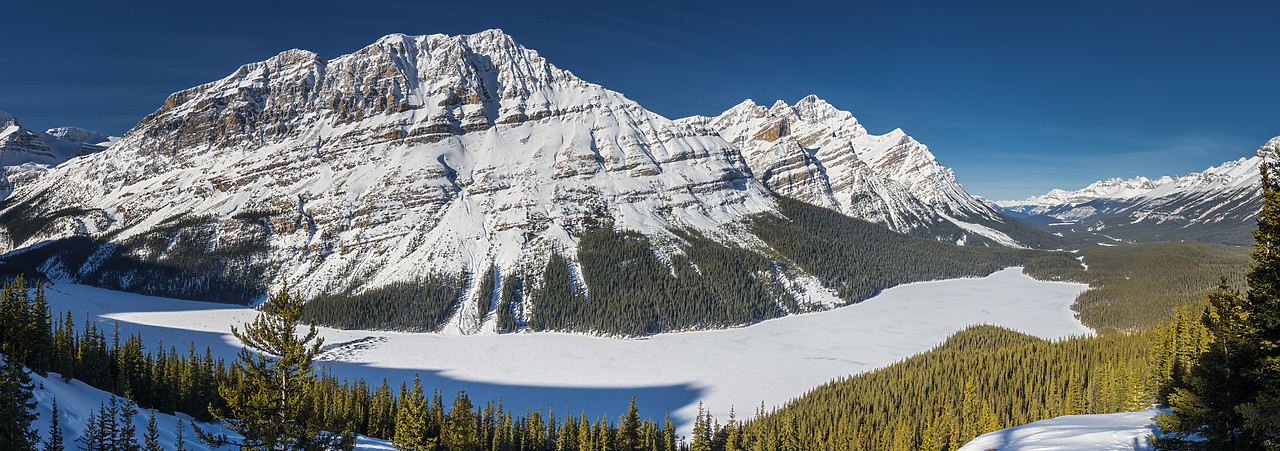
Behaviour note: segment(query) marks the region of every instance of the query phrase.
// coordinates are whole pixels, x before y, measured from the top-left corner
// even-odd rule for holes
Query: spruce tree
[[[1244,418],[1245,435],[1250,443],[1272,449],[1280,449],[1280,169],[1264,163],[1262,167],[1262,207],[1259,214],[1258,227],[1254,232],[1255,244],[1252,254],[1254,264],[1247,276],[1248,290],[1244,305],[1249,336],[1242,351],[1246,358],[1245,378],[1251,383],[1251,397],[1236,409]]]
[[[639,420],[635,397],[631,398],[627,412],[619,426],[620,432],[619,440],[623,451],[639,451],[642,445],[639,434]]]
[[[85,428],[77,440],[80,451],[117,451],[119,433],[117,419],[118,407],[113,396],[112,403],[101,403],[99,408],[90,414],[85,424]]]
[[[1202,322],[1211,336],[1210,346],[1198,356],[1194,366],[1183,382],[1168,398],[1173,412],[1159,417],[1160,426],[1169,436],[1156,442],[1162,448],[1252,449],[1280,449],[1280,177],[1280,170],[1265,162],[1261,167],[1262,206],[1254,236],[1253,264],[1247,276],[1248,292],[1244,295],[1227,288],[1224,278],[1217,293],[1211,295]]]
[[[36,416],[34,410],[37,404],[32,398],[33,383],[24,366],[14,358],[0,353],[0,449],[17,451],[24,450],[34,450],[39,441],[38,432],[29,428]]]
[[[471,413],[473,405],[464,390],[459,392],[448,415],[448,422],[443,435],[444,446],[451,451],[474,451],[479,449],[479,440],[477,427]]]
[[[396,413],[393,442],[397,449],[403,451],[412,451],[431,450],[436,448],[437,442],[436,437],[430,435],[429,430],[430,417],[432,413],[423,394],[420,378],[415,375],[412,391],[405,390],[403,384],[401,388],[401,399]]]
[[[206,434],[193,424],[193,428],[201,441],[213,447],[233,445],[245,450],[348,449],[354,447],[354,435],[348,432],[334,433],[322,431],[319,415],[307,407],[317,377],[312,372],[315,358],[320,352],[323,340],[316,337],[318,331],[313,324],[307,334],[298,337],[294,328],[299,324],[303,303],[299,296],[289,293],[287,285],[269,298],[254,321],[244,325],[244,331],[232,326],[232,334],[247,346],[240,352],[235,366],[241,380],[239,384],[223,382],[217,390],[227,405],[227,409],[211,409],[211,413],[243,437],[234,441],[223,434]],[[194,356],[190,365],[197,365]]]
[[[137,441],[137,432],[136,427],[133,422],[133,418],[138,412],[135,404],[127,398],[121,398],[113,396],[109,404],[118,417],[116,431],[113,440],[115,446],[112,451],[141,451],[141,447]]]
[[[693,431],[693,442],[690,448],[691,451],[711,451],[711,442],[712,434],[709,416],[709,412],[704,412],[702,403],[700,401]]]
[[[179,419],[176,427],[175,434],[175,451],[185,451],[185,445],[186,441],[185,428],[184,426],[185,420]]]
[[[60,414],[56,397],[52,402],[52,408],[49,432],[49,437],[45,440],[41,450],[44,451],[64,451],[63,438],[63,433],[61,427]]]
[[[147,428],[144,437],[144,442],[143,449],[146,451],[164,451],[159,442],[159,435],[158,426],[156,422],[154,409],[151,408]]]

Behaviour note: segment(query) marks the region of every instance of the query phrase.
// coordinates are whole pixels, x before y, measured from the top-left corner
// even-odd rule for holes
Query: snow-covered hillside
[[[229,293],[247,285],[292,283],[312,294],[364,289],[441,274],[478,276],[495,267],[501,284],[520,273],[535,281],[554,251],[572,257],[584,224],[608,221],[644,234],[669,253],[680,240],[669,229],[691,229],[724,243],[759,244],[736,224],[751,214],[773,211],[774,200],[733,147],[713,132],[672,122],[617,93],[575,77],[496,29],[472,35],[387,36],[356,52],[328,60],[303,50],[289,50],[263,62],[246,65],[224,79],[176,93],[107,151],[64,164],[15,194],[5,213],[20,225],[10,224],[6,252],[54,239],[78,236],[89,238],[88,259],[53,258],[43,266],[55,277],[91,280],[101,261],[126,247],[129,258],[152,262],[162,259],[216,259],[204,273],[188,275],[184,290]],[[461,332],[481,331],[483,318],[473,302],[464,302],[454,321]],[[153,283],[145,270],[112,276],[123,285]]]
[[[1253,156],[1230,161],[1203,171],[1178,177],[1112,179],[1096,182],[1083,189],[1072,191],[1054,190],[1047,194],[1020,201],[995,201],[1006,213],[1024,217],[1024,221],[1056,232],[1080,236],[1104,236],[1136,241],[1155,241],[1182,238],[1197,238],[1239,245],[1252,239],[1249,231],[1258,210],[1260,166],[1264,161],[1275,162],[1280,154],[1280,137],[1275,137],[1258,149]]]
[[[941,165],[927,147],[897,129],[883,135],[871,135],[849,112],[840,110],[811,94],[791,106],[780,100],[768,107],[747,100],[715,117],[691,117],[679,121],[715,130],[741,150],[754,175],[778,194],[836,210],[847,215],[883,224],[897,231],[949,241],[973,244],[984,240],[1004,246],[1019,246],[1018,242],[1007,234],[1005,218],[965,191],[950,169]]]
[[[9,196],[16,186],[28,183],[44,171],[75,157],[99,152],[110,146],[119,137],[110,137],[100,133],[73,127],[60,127],[41,132],[34,131],[22,125],[14,115],[0,111],[0,201]]]
[[[37,405],[36,412],[39,416],[31,425],[38,431],[43,445],[48,439],[54,399],[58,404],[60,425],[63,435],[63,445],[65,449],[81,449],[76,441],[83,433],[90,415],[96,414],[99,407],[110,400],[111,394],[89,386],[77,380],[66,382],[56,373],[50,373],[47,378],[34,373],[30,375],[36,388],[33,392]],[[197,440],[190,425],[192,418],[179,412],[177,416],[155,412],[160,444],[165,449],[176,449],[177,428],[179,419],[184,420],[184,449],[192,451],[208,451],[209,449]],[[356,450],[393,450],[393,446],[387,441],[358,436]],[[139,413],[132,417],[137,443],[143,443],[143,437],[147,429],[150,411],[139,409]],[[238,436],[216,425],[200,423],[201,429],[209,433],[226,433],[233,438]]]
[[[960,279],[902,285],[856,305],[824,312],[780,318],[737,329],[661,334],[641,339],[617,339],[562,333],[453,336],[440,334],[349,331],[321,328],[325,343],[324,364],[339,377],[387,378],[393,384],[420,375],[426,387],[440,387],[448,394],[464,388],[475,399],[502,399],[506,407],[520,412],[525,409],[620,414],[634,395],[642,414],[659,418],[668,408],[682,428],[689,426],[700,400],[722,421],[733,407],[742,419],[760,405],[777,406],[833,379],[885,366],[933,347],[958,331],[975,324],[995,324],[1049,339],[1089,333],[1069,308],[1085,285],[1035,281],[1013,267],[981,279]],[[239,348],[229,328],[254,318],[255,310],[218,304],[150,297],[60,282],[47,290],[51,309],[89,316],[108,329],[117,320],[123,335],[139,332],[150,350],[159,345],[185,347],[188,342],[210,347],[214,356],[232,360]]]
[[[1142,411],[1110,414],[1074,415],[1057,417],[988,433],[978,437],[961,447],[961,451],[1095,450],[1127,451],[1152,449],[1148,436],[1160,434],[1152,418],[1161,412],[1155,408]]]

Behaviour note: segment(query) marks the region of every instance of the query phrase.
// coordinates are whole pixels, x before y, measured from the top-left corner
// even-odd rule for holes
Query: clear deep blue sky
[[[1022,198],[1056,188],[1077,189],[1100,178],[1183,174],[1247,155],[1280,131],[1280,2],[982,2],[886,0],[860,4],[807,4],[796,2],[558,2],[283,1],[275,0],[201,2],[0,0],[0,106],[34,129],[73,125],[118,135],[158,107],[169,93],[224,77],[243,64],[262,60],[289,48],[311,49],[327,59],[356,50],[387,34],[468,34],[499,27],[561,68],[624,94],[664,116],[715,115],[748,97],[766,105],[780,98],[790,103],[812,93],[853,114],[874,134],[901,128],[929,147],[970,192],[996,199]]]

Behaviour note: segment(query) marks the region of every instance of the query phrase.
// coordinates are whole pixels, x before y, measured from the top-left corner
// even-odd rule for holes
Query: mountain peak
[[[48,183],[78,177],[79,183],[57,184],[58,202],[83,206],[102,227],[67,231],[92,234],[111,229],[119,239],[146,235],[166,219],[180,213],[243,232],[210,237],[208,245],[216,249],[253,236],[265,243],[263,261],[288,261],[275,270],[316,287],[373,287],[439,274],[483,273],[496,266],[504,278],[517,272],[540,278],[550,249],[576,249],[576,239],[591,221],[610,222],[622,229],[677,241],[669,230],[692,227],[709,237],[728,236],[720,227],[775,208],[772,195],[755,180],[735,148],[710,129],[675,123],[608,89],[573,77],[495,29],[471,35],[388,35],[352,53],[321,61],[311,51],[291,50],[210,83],[179,92],[102,155],[77,160],[40,179]],[[484,318],[469,302],[468,324],[459,329],[475,332]],[[39,188],[15,193],[16,198],[45,202]],[[273,282],[275,273],[247,274],[254,284]],[[267,222],[235,219],[250,213],[267,214]],[[146,190],[147,200],[133,195]]]
[[[1272,138],[1265,144],[1259,148],[1255,155],[1261,157],[1272,160],[1273,161],[1280,160],[1280,136]],[[1,119],[0,122],[4,122]]]
[[[0,126],[6,125],[17,121],[17,117],[13,115],[4,111],[0,111]]]

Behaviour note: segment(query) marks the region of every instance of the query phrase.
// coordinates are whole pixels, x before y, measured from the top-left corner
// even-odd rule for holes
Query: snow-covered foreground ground
[[[65,382],[56,373],[52,373],[46,378],[33,373],[31,377],[36,388],[33,392],[39,417],[31,425],[39,431],[42,443],[48,442],[53,398],[57,399],[60,423],[64,439],[64,450],[80,449],[77,440],[87,426],[87,420],[91,414],[96,414],[99,407],[110,400],[110,394],[87,385],[77,380]],[[177,417],[156,412],[156,421],[161,444],[164,449],[175,449],[177,423],[180,418],[188,422],[184,427],[185,449],[195,451],[209,451],[195,437],[190,424],[191,417],[181,414]],[[357,436],[357,450],[393,450],[393,446],[387,441]],[[142,444],[148,423],[150,410],[139,409],[139,413],[132,418],[138,443]],[[228,432],[218,427],[202,423],[201,429],[210,433]]]
[[[1010,451],[1051,450],[1148,450],[1152,448],[1148,436],[1159,434],[1153,419],[1160,412],[1157,408],[1142,411],[1110,414],[1064,416],[1031,423],[985,434],[976,438],[962,447],[959,451],[983,451],[987,450]]]
[[[1012,267],[985,278],[926,282],[895,287],[859,304],[825,312],[785,317],[738,329],[663,334],[639,339],[614,339],[563,333],[533,333],[465,336],[324,329],[326,366],[339,377],[363,377],[376,385],[384,376],[394,388],[420,374],[426,387],[441,387],[450,399],[457,390],[465,388],[473,400],[501,399],[506,408],[582,412],[613,417],[624,412],[630,397],[635,396],[642,415],[659,419],[668,408],[678,425],[689,426],[700,401],[723,419],[733,406],[741,417],[752,415],[759,406],[774,407],[834,378],[879,368],[934,347],[959,329],[978,324],[995,324],[1050,339],[1091,333],[1072,316],[1069,306],[1085,285],[1034,281]],[[229,328],[251,320],[257,312],[244,308],[123,293],[63,282],[49,288],[48,295],[53,310],[74,310],[78,328],[87,314],[109,330],[118,321],[122,335],[140,331],[150,350],[159,342],[185,350],[191,341],[230,361],[239,348]]]

